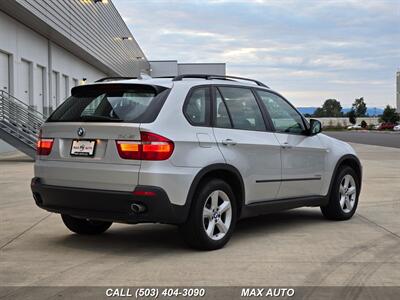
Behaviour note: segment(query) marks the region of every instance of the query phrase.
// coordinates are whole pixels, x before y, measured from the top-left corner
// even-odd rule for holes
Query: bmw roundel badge
[[[81,128],[78,128],[77,132],[78,136],[82,137],[83,136],[85,135],[85,131],[84,128],[80,127]]]

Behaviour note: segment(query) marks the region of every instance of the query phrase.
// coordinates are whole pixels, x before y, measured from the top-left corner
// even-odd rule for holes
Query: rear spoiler
[[[84,93],[89,93],[92,91],[97,91],[102,89],[110,91],[111,90],[119,90],[126,89],[130,86],[137,88],[141,88],[145,90],[151,88],[158,94],[163,91],[170,88],[162,86],[148,84],[128,83],[116,83],[114,84],[106,83],[104,84],[92,84],[76,86],[71,89],[71,94],[74,95]]]

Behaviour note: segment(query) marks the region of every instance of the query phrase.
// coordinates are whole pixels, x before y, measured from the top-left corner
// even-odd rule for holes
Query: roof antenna
[[[140,74],[138,78],[144,80],[149,80],[153,78],[149,75],[149,74],[142,72],[140,72]]]

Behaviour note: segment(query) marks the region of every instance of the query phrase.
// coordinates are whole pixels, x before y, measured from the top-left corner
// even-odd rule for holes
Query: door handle
[[[286,142],[281,146],[281,148],[286,150],[291,149],[292,149],[292,146],[290,145]]]
[[[232,146],[237,144],[237,142],[231,139],[226,139],[222,141],[222,144],[227,146],[232,145]]]

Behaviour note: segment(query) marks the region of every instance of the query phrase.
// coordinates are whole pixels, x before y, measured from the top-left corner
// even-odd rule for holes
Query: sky
[[[326,98],[334,98],[340,101],[343,107],[350,107],[355,98],[363,97],[369,107],[395,106],[395,74],[400,68],[400,0],[343,0],[337,1],[323,0],[251,0],[243,1],[213,0],[147,1],[127,0],[112,0],[114,4],[127,24],[134,37],[144,52],[148,60],[165,60],[172,59],[181,62],[225,62],[227,66],[227,74],[248,77],[260,80],[292,101],[295,106],[320,106]]]

